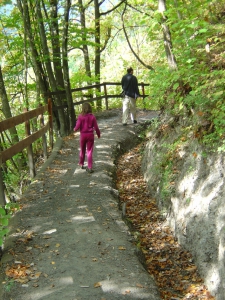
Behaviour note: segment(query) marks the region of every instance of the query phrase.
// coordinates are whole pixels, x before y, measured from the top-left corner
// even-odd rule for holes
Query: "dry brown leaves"
[[[199,275],[197,268],[194,264],[191,254],[183,249],[178,243],[169,227],[164,225],[163,219],[157,207],[156,201],[150,198],[148,189],[141,172],[141,163],[140,150],[142,146],[141,144],[121,157],[118,162],[117,167],[117,187],[120,193],[120,198],[121,204],[126,203],[126,217],[131,221],[132,225],[138,233],[139,239],[137,242],[140,246],[146,261],[146,267],[149,273],[154,276],[156,282],[160,292],[162,299],[172,299],[176,300],[199,299],[210,300],[215,299],[207,289]]]
[[[27,265],[29,264],[24,264],[21,262],[19,262],[7,267],[5,272],[8,277],[12,278],[16,281],[22,284],[24,284],[31,280],[38,280],[41,274],[41,272],[37,272],[33,264]]]

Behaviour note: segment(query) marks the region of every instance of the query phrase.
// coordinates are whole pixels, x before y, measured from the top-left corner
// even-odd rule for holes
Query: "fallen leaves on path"
[[[99,282],[98,282],[94,284],[94,287],[97,288],[102,286],[103,285]]]
[[[142,145],[141,144],[119,158],[117,165],[117,188],[119,191],[121,207],[125,204],[126,210],[126,218],[131,223],[133,232],[136,239],[136,245],[140,247],[145,258],[145,264],[149,274],[153,275],[159,289],[162,299],[191,300],[197,299],[210,300],[216,299],[210,293],[198,273],[197,267],[194,264],[191,254],[185,250],[179,245],[170,228],[166,226],[158,208],[155,200],[150,198],[148,189],[141,172],[141,159],[140,152]]]
[[[42,272],[37,272],[33,267],[32,265],[17,263],[7,267],[5,272],[8,277],[12,278],[16,281],[22,284],[26,283],[30,280],[38,279],[40,277],[41,273]]]

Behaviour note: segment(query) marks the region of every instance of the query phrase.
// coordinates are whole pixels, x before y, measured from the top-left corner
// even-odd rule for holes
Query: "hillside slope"
[[[204,148],[196,137],[194,132],[190,130],[189,124],[190,120],[186,119],[179,119],[163,114],[153,124],[147,134],[148,140],[143,156],[142,169],[151,194],[156,200],[162,214],[166,217],[166,221],[171,227],[180,244],[189,251],[191,252],[197,265],[201,276],[205,279],[205,283],[217,300],[225,300],[225,271],[224,267],[225,263],[225,221],[224,198],[225,195],[224,162],[225,157],[223,153],[211,152]]]

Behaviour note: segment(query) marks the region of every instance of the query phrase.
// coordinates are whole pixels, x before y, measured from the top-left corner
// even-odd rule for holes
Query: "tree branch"
[[[100,13],[100,16],[109,14],[110,13],[116,9],[128,0],[122,0],[121,2],[112,8],[112,9],[105,12]]]
[[[132,47],[128,36],[125,28],[123,16],[124,16],[126,10],[127,4],[126,4],[122,13],[121,17],[123,30],[125,35],[125,37],[130,49],[136,58],[142,65],[148,69],[153,70],[154,70],[154,68],[144,63],[136,53]]]
[[[105,40],[104,45],[101,49],[100,52],[103,52],[105,49],[111,36],[111,28],[110,26],[107,30],[107,32]]]

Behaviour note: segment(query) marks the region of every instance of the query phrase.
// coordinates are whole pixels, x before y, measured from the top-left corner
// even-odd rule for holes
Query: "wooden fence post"
[[[47,141],[45,133],[42,137],[43,149],[43,151],[44,161],[48,160],[47,159]],[[44,127],[44,117],[42,113],[40,116],[40,126],[41,128]],[[42,106],[42,104],[39,105]]]
[[[51,98],[48,98],[48,107],[49,123],[49,134],[50,146],[52,150],[53,148],[53,125],[52,110],[52,103]]]
[[[5,199],[4,186],[3,182],[2,167],[2,156],[0,152],[0,206],[2,206],[3,207],[6,203]]]
[[[105,82],[104,84],[104,88],[105,100],[106,110],[108,110],[108,102],[107,89]]]
[[[144,109],[146,109],[145,104],[145,100],[144,102],[145,96],[145,92],[144,83],[142,82],[141,84],[143,97],[143,101],[142,99]]]
[[[33,153],[32,144],[27,147],[28,159],[28,161],[30,173],[31,178],[34,178],[36,174],[35,169]],[[30,134],[30,122],[28,121],[25,122],[25,127],[26,135],[29,136]],[[25,112],[29,111],[28,110],[26,107]]]

